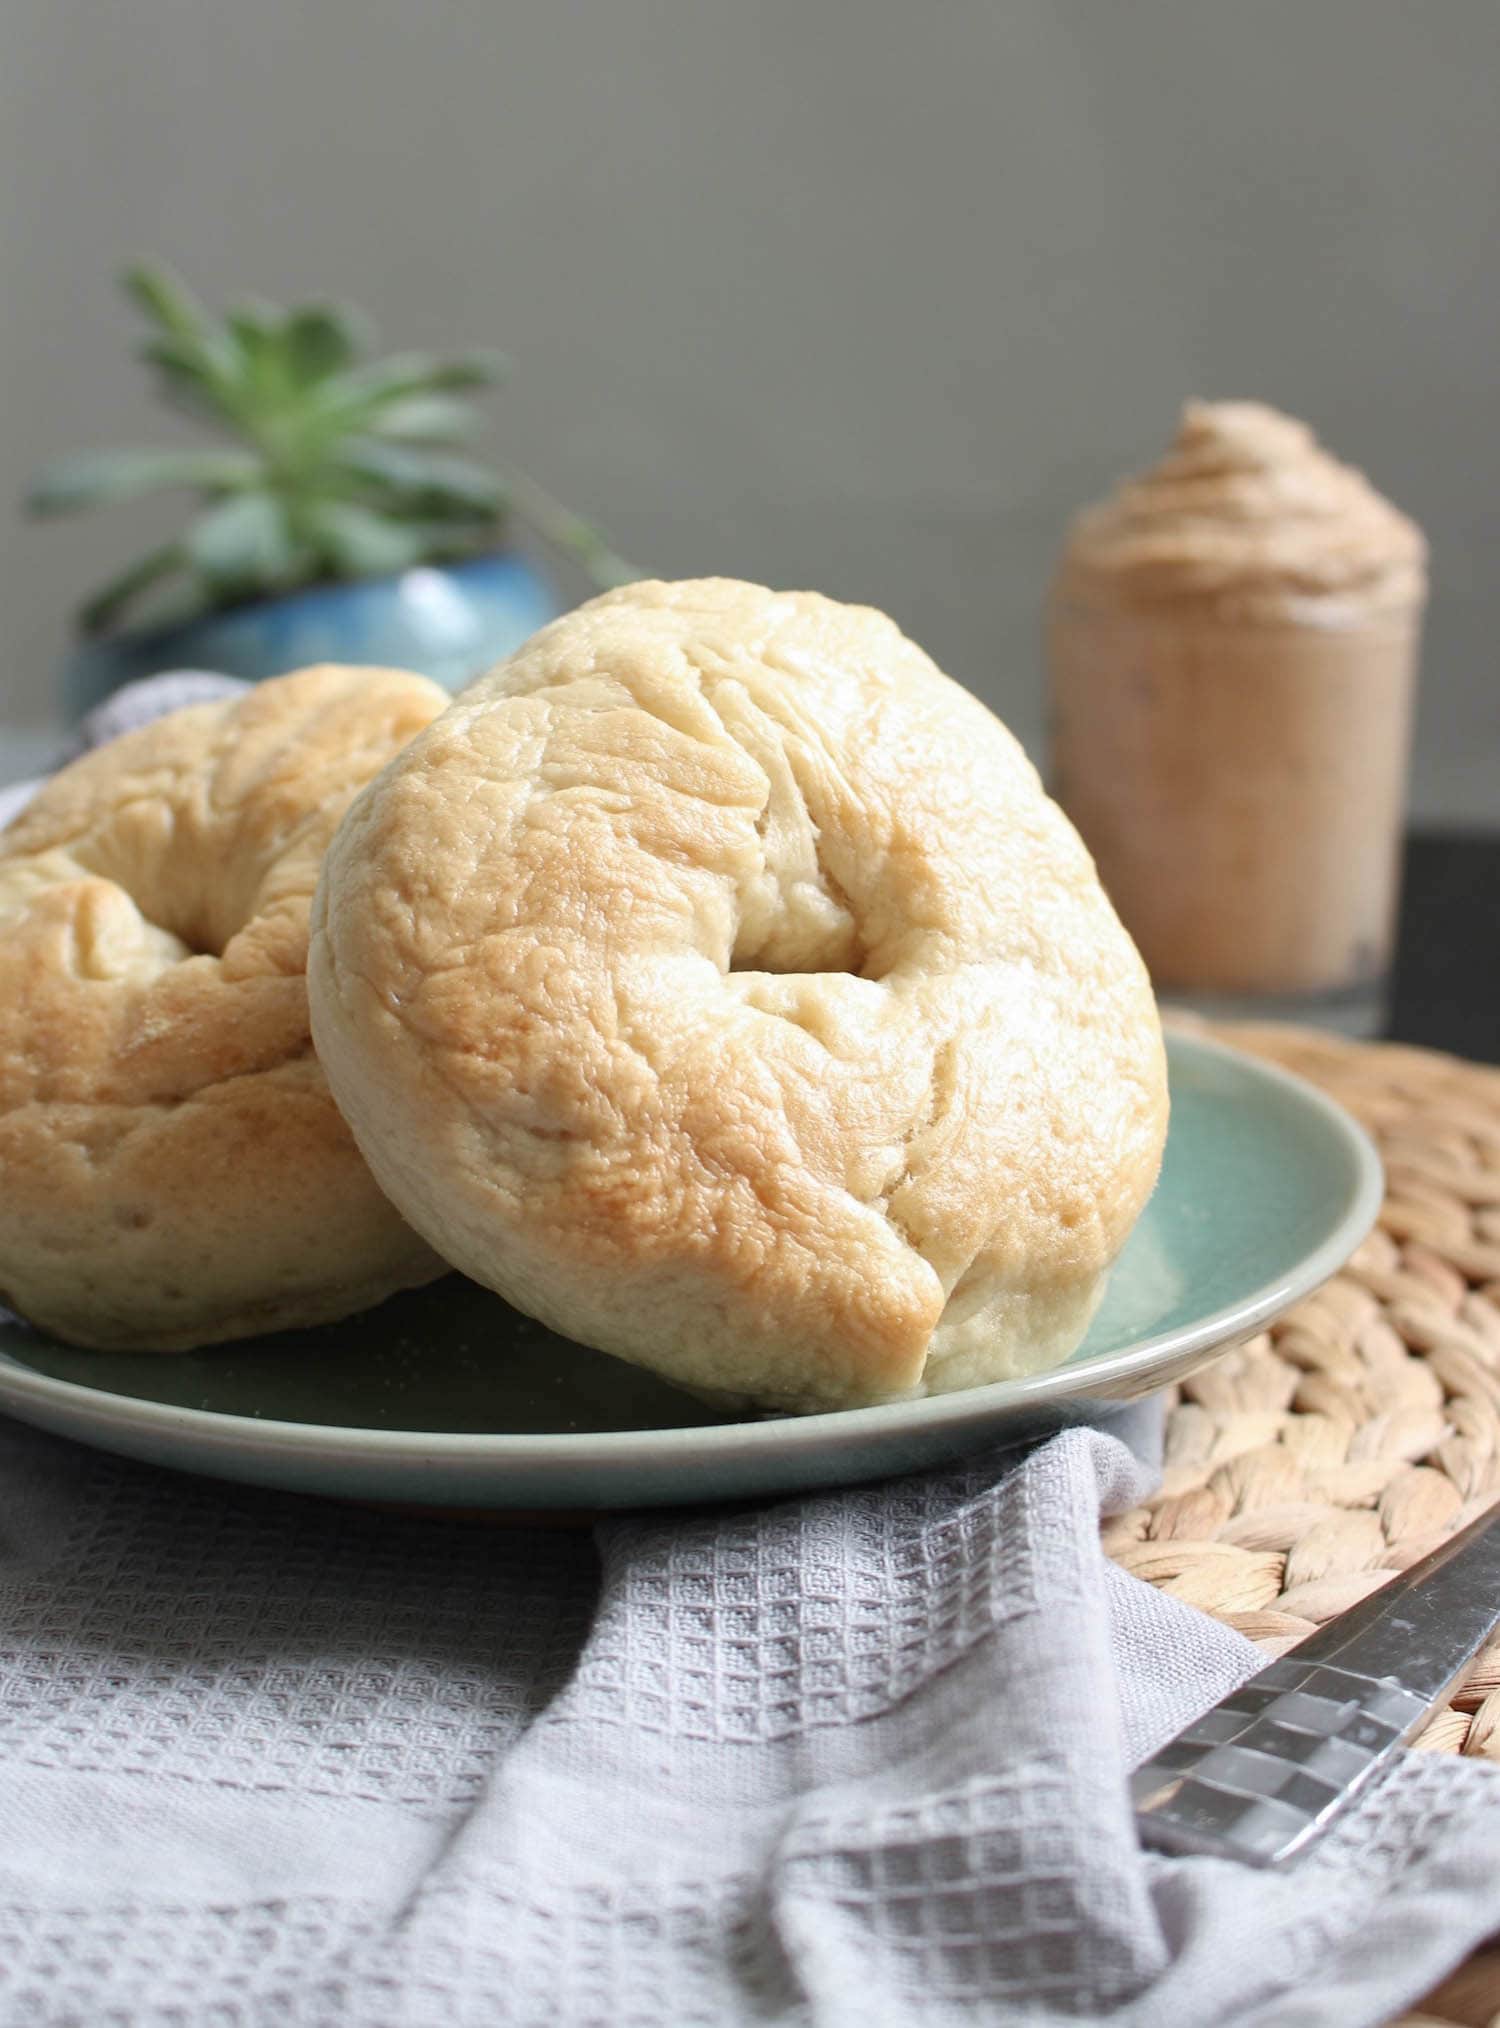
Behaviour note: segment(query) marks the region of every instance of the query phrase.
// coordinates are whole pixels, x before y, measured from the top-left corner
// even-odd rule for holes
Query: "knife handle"
[[[1131,1789],[1142,1840],[1171,1851],[1209,1854],[1269,1867],[1301,1851],[1351,1798],[1388,1765],[1426,1717],[1430,1702],[1389,1677],[1374,1677],[1293,1655],[1272,1663],[1202,1716],[1137,1770]]]

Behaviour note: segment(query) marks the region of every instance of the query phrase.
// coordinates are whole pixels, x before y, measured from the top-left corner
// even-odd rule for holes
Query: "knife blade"
[[[1461,1531],[1221,1700],[1143,1764],[1132,1781],[1132,1796],[1142,1841],[1169,1851],[1207,1853],[1263,1866],[1280,1864],[1305,1850],[1351,1798],[1387,1769],[1433,1709],[1445,1698],[1500,1618],[1500,1509],[1499,1501]]]

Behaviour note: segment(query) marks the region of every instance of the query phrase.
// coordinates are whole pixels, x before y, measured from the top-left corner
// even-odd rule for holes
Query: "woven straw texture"
[[[1302,1075],[1336,1098],[1376,1136],[1387,1168],[1387,1192],[1378,1225],[1343,1271],[1264,1333],[1182,1384],[1168,1410],[1164,1482],[1153,1501],[1108,1523],[1105,1547],[1121,1565],[1246,1633],[1270,1658],[1286,1651],[1500,1497],[1500,1071],[1410,1047],[1358,1044],[1296,1028],[1234,1025],[1211,1032]],[[1419,1746],[1500,1760],[1500,1637],[1479,1655],[1449,1705],[1429,1722]],[[1401,2028],[1453,2023],[1500,2028],[1500,1937],[1437,1990]]]

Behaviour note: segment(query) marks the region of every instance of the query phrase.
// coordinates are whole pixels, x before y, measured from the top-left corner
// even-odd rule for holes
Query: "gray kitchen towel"
[[[1098,1546],[1098,1514],[1139,1499],[1153,1476],[1115,1435],[1074,1429],[1032,1453],[765,1508],[609,1520],[590,1534],[416,1517],[198,1481],[107,1458],[0,1421],[0,2021],[85,2028],[598,2024],[1115,2022],[1148,2025],[1377,2023],[1420,1994],[1500,1921],[1500,1773],[1475,1763],[1415,1754],[1284,1878],[1139,1851],[1126,1799],[1128,1767],[1257,1665],[1241,1638],[1110,1565]]]
[[[1500,1922],[1500,1776],[1490,1767],[1415,1753],[1283,1876],[1141,1852],[1126,1801],[1129,1768],[1258,1665],[1246,1641],[1110,1565],[1098,1546],[1098,1516],[1138,1501],[1151,1483],[1149,1414],[940,1472],[777,1505],[611,1519],[590,1533],[426,1518],[206,1482],[124,1462],[0,1421],[0,2023],[115,2028],[440,2028],[518,2024],[856,2024],[1054,2022],[1360,2028],[1414,2000]]]

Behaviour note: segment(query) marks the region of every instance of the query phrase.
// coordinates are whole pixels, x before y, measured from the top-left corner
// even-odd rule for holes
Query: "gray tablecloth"
[[[600,2024],[1119,2022],[1150,2027],[1378,2023],[1426,1989],[1500,1922],[1500,1773],[1473,1763],[1413,1754],[1299,1865],[1278,1877],[1139,1851],[1126,1799],[1128,1769],[1257,1665],[1242,1639],[1110,1566],[1098,1547],[1098,1513],[1138,1500],[1151,1482],[1149,1417],[915,1479],[765,1508],[606,1521],[594,1534],[423,1519],[195,1481],[104,1457],[0,1421],[0,2022],[197,2028],[300,2024]]]

